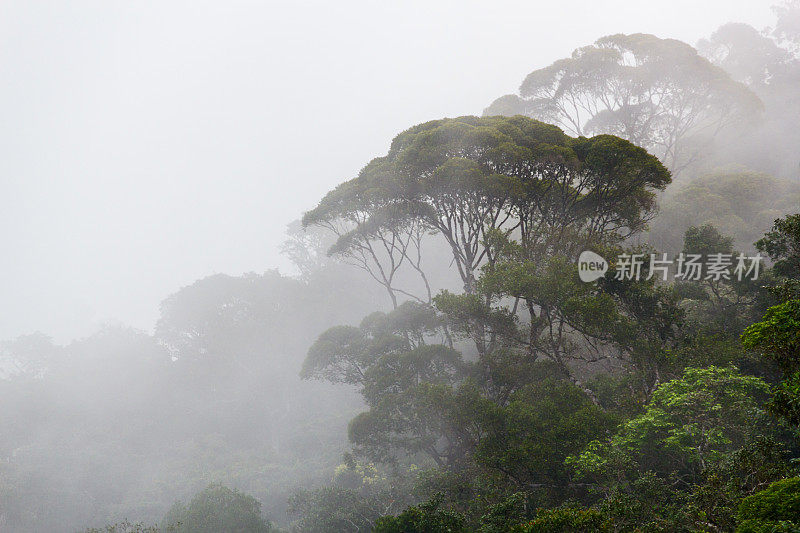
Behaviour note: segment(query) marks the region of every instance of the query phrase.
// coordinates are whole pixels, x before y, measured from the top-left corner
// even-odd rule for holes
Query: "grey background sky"
[[[332,186],[352,176],[372,157],[384,154],[393,135],[416,123],[435,118],[478,113],[496,97],[514,91],[527,73],[609,33],[648,32],[693,43],[727,21],[744,21],[762,29],[773,21],[769,0],[589,1],[449,2],[340,2],[60,1],[3,0],[0,4],[0,271],[0,340],[39,329],[61,341],[88,334],[105,321],[118,321],[150,330],[162,298],[196,279],[217,272],[233,274],[289,267],[278,251],[286,224],[308,209]]]

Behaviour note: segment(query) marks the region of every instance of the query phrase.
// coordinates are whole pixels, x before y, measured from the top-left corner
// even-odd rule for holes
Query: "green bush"
[[[466,533],[465,518],[457,512],[439,508],[441,502],[437,497],[429,501],[414,507],[410,507],[397,516],[384,516],[377,520],[374,530],[375,533]]]
[[[738,514],[739,524],[737,528],[737,533],[786,532],[800,532],[800,477],[794,477],[774,482],[765,489],[743,499],[739,506]]]

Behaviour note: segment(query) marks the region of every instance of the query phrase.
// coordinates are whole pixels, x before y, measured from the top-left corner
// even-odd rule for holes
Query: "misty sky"
[[[634,1],[482,2],[295,2],[59,1],[3,0],[0,4],[0,114],[0,300],[0,340],[40,329],[61,341],[90,333],[104,322],[118,321],[149,330],[158,314],[158,303],[167,295],[201,277],[218,272],[233,274],[290,267],[278,252],[286,225],[315,203],[330,187],[353,176],[370,158],[384,154],[393,135],[416,123],[445,116],[477,114],[497,96],[515,91],[525,75],[608,33],[646,32],[696,43],[726,21],[744,21],[761,28],[773,22],[769,0],[736,0],[649,2]]]

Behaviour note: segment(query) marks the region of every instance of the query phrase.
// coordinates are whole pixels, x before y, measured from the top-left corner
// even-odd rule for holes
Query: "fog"
[[[800,360],[796,339],[780,337],[800,323],[800,258],[800,3],[796,0],[472,2],[11,1],[0,2],[0,413],[0,533],[318,532],[751,531],[743,526],[800,525],[755,503],[763,491],[800,494]],[[680,265],[653,278],[655,253],[765,263],[755,276],[682,277]],[[583,283],[578,258],[584,249],[606,264],[608,274]],[[643,277],[619,274],[621,263],[644,256]]]
[[[292,267],[279,251],[286,227],[334,185],[355,175],[367,161],[386,150],[392,137],[410,125],[437,117],[478,114],[498,95],[514,92],[525,75],[606,34],[644,32],[694,43],[727,21],[743,21],[759,29],[773,23],[770,2],[749,0],[688,2],[637,2],[634,10],[625,2],[444,2],[440,3],[310,2],[3,2],[0,11],[2,48],[0,149],[2,248],[0,339],[40,330],[62,342],[91,333],[102,323],[118,322],[151,331],[158,316],[158,303],[177,289],[211,273],[237,274]]]

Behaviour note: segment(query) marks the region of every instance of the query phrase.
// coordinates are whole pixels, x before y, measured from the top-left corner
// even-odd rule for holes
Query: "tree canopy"
[[[392,269],[410,256],[408,248],[398,248],[398,228],[422,227],[444,239],[467,292],[474,292],[478,267],[495,262],[492,248],[484,245],[493,232],[520,231],[522,241],[546,248],[553,239],[567,231],[589,238],[616,233],[624,235],[641,230],[655,210],[655,193],[669,184],[670,174],[657,159],[628,141],[608,135],[571,138],[556,127],[520,116],[516,117],[464,117],[427,122],[406,130],[395,138],[387,155],[373,160],[355,178],[340,185],[321,200],[318,206],[304,215],[304,225],[324,225],[338,232],[339,240],[330,253],[350,255],[368,248],[382,281],[390,286]],[[382,245],[387,259],[372,253],[375,241]]]
[[[550,66],[531,72],[520,85],[519,96],[504,96],[494,102],[484,111],[484,115],[521,114],[557,124],[574,135],[586,135],[603,133],[617,135],[651,151],[673,172],[678,173],[704,156],[709,142],[717,132],[731,122],[758,111],[761,105],[757,97],[744,85],[733,80],[728,73],[701,56],[688,44],[672,39],[661,39],[649,34],[616,34],[600,38],[593,44],[576,49],[571,57],[558,60]]]

